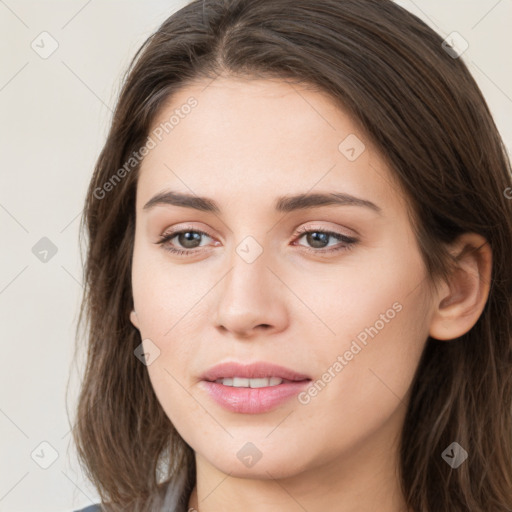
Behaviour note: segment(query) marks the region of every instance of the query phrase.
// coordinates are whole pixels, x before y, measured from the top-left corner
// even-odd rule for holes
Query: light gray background
[[[2,35],[0,75],[1,154],[0,219],[2,246],[0,272],[0,309],[2,332],[2,356],[0,360],[0,511],[64,512],[96,502],[98,495],[79,470],[71,442],[65,390],[68,376],[72,376],[68,404],[72,414],[82,365],[72,366],[74,336],[81,290],[81,262],[78,241],[79,218],[92,169],[104,141],[123,72],[137,49],[164,19],[187,2],[155,0],[142,2],[113,0],[47,1],[0,0],[0,28]],[[399,0],[400,4],[424,20],[444,37],[456,30],[469,42],[469,48],[461,57],[468,63],[488,102],[508,148],[512,148],[512,79],[511,36],[512,0]],[[58,49],[45,60],[31,46],[33,40],[42,47],[40,33],[47,31],[58,43]],[[50,238],[58,252],[45,263],[32,253],[33,246],[43,237]],[[45,470],[37,464],[51,462],[52,450],[40,442],[48,442],[59,454],[54,463]]]

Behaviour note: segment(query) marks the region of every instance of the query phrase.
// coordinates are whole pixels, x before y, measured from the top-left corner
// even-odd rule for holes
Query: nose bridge
[[[255,305],[262,300],[268,291],[268,279],[272,274],[267,267],[269,260],[268,255],[263,246],[256,241],[251,235],[242,240],[233,250],[230,260],[230,271],[226,277],[224,292],[225,297],[230,296],[235,299],[239,307],[251,304]]]
[[[219,295],[217,305],[217,325],[221,325],[228,330],[239,332],[248,331],[260,325],[279,327],[283,321],[285,312],[280,295],[281,291],[279,281],[268,268],[270,261],[270,253],[253,236],[247,236],[234,246],[229,263],[230,270],[225,277]]]
[[[229,264],[232,269],[230,279],[234,285],[242,281],[252,282],[265,279],[265,275],[270,272],[266,265],[270,265],[271,255],[271,238],[273,231],[267,232],[266,218],[262,216],[258,217],[260,204],[252,204],[248,200],[244,205],[238,205],[238,220],[231,226],[232,230],[230,234],[231,241],[228,245],[230,252]]]

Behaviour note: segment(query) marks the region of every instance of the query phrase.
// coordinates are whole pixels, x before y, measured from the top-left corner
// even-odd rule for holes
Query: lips
[[[269,412],[289,401],[309,384],[312,379],[307,375],[282,366],[264,362],[257,362],[247,365],[234,362],[224,362],[209,369],[201,377],[200,388],[204,390],[211,399],[228,411],[241,414],[256,414]]]
[[[264,362],[257,362],[247,365],[234,362],[224,362],[209,369],[201,377],[200,388],[205,391],[212,400],[228,411],[241,414],[257,414],[269,412],[289,401],[309,384],[312,379],[307,375],[282,366]]]
[[[201,380],[212,382],[222,379],[242,378],[246,379],[279,378],[285,381],[294,382],[299,381],[312,380],[309,376],[285,367],[265,362],[257,362],[246,365],[234,362],[226,362],[217,365],[209,369],[201,376]]]

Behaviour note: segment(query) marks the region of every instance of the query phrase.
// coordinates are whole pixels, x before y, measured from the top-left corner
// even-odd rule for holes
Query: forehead
[[[309,87],[276,80],[246,79],[220,77],[212,81],[203,81],[188,85],[181,89],[168,100],[155,119],[150,132],[155,144],[143,160],[138,181],[138,209],[153,195],[165,188],[217,198],[219,203],[232,201],[234,197],[243,196],[247,202],[261,203],[262,198],[271,199],[280,195],[330,189],[370,198],[375,201],[399,208],[400,192],[387,166],[354,120],[335,104],[327,94],[316,91]]]

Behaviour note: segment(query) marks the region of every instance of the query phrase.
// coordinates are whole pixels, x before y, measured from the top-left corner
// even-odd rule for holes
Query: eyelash
[[[296,233],[299,240],[304,234],[315,233],[320,233],[332,236],[345,244],[340,247],[328,249],[317,249],[300,246],[308,252],[318,255],[333,253],[352,250],[359,240],[339,233],[326,230],[320,228],[316,229],[299,228]],[[168,234],[160,235],[161,240],[155,243],[161,245],[163,249],[173,254],[180,256],[191,256],[197,254],[197,249],[177,249],[168,245],[168,242],[177,236],[184,233],[191,232],[206,236],[212,238],[209,234],[203,231],[195,229],[185,229]]]

